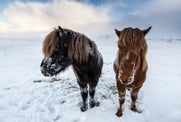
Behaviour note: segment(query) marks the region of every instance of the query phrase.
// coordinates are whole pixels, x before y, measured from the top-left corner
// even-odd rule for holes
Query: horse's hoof
[[[93,101],[95,102],[91,102],[89,103],[90,107],[90,108],[97,107],[101,104],[97,101],[98,102]]]
[[[142,111],[137,109],[138,108],[132,107],[131,108],[131,109],[133,112],[142,113]]]
[[[122,111],[120,112],[121,111],[117,111],[116,115],[119,117],[123,116],[122,115]]]
[[[142,111],[137,109],[137,108],[133,106],[132,108],[131,106],[131,110],[134,112],[141,113]]]
[[[138,110],[134,107],[131,107],[131,109],[134,113],[135,112]]]
[[[82,105],[80,109],[83,113],[84,112],[88,109],[88,105],[84,105],[83,106]]]

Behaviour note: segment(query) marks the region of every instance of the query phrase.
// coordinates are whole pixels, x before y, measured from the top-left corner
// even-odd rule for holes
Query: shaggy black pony
[[[102,56],[98,50],[96,44],[87,37],[84,35],[73,31],[68,29],[64,29],[59,26],[58,25],[58,29],[55,29],[47,35],[43,43],[43,47],[44,59],[42,60],[41,67],[41,71],[43,75],[48,76],[52,76],[56,75],[62,71],[63,71],[70,65],[72,65],[74,73],[77,79],[78,85],[79,83],[82,98],[83,102],[83,104],[81,107],[81,111],[86,111],[88,108],[87,102],[88,92],[88,85],[89,87],[89,93],[90,97],[89,104],[91,108],[100,104],[94,100],[95,90],[97,84],[102,71],[103,61]]]

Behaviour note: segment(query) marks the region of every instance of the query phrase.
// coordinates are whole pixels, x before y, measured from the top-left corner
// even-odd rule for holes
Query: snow
[[[40,68],[40,64],[43,57],[41,50],[42,42],[43,39],[35,39],[31,40],[25,39],[21,40],[15,39],[0,39],[0,115],[0,122],[55,122],[121,122],[177,122],[181,122],[181,71],[180,69],[181,65],[180,61],[181,61],[181,40],[148,40],[148,51],[147,58],[149,69],[148,68],[147,78],[139,94],[138,103],[137,101],[138,108],[143,113],[135,113],[130,110],[130,96],[128,92],[126,94],[126,100],[124,104],[124,109],[123,116],[119,119],[115,114],[119,105],[115,79],[115,75],[113,69],[113,64],[117,51],[116,38],[114,41],[110,39],[106,40],[97,40],[96,42],[104,60],[103,72],[97,87],[95,98],[100,102],[100,106],[90,109],[90,108],[85,112],[80,111],[81,100],[80,91],[71,67],[56,77],[51,78],[49,77],[44,77],[41,73]]]

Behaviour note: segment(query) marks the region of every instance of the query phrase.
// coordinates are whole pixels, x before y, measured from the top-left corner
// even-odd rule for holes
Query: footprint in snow
[[[62,117],[63,116],[59,115],[54,119],[52,120],[57,121],[61,119]]]

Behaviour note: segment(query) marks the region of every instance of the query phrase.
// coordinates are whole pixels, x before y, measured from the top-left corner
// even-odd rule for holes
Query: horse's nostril
[[[48,67],[45,65],[43,65],[42,68],[42,70],[46,70]]]
[[[124,83],[126,83],[126,81],[121,81]]]

